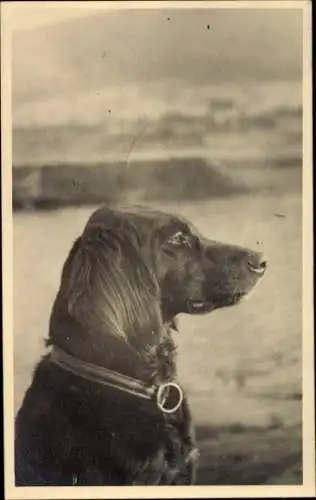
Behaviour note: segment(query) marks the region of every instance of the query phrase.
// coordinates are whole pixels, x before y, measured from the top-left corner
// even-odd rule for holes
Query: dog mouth
[[[190,314],[206,314],[211,312],[217,309],[236,305],[245,297],[247,296],[248,292],[240,292],[232,294],[228,299],[226,296],[225,300],[219,300],[221,299],[209,301],[205,300],[188,300],[186,306],[186,312]]]
[[[253,273],[257,275],[259,278],[263,276],[265,274],[266,270],[266,264],[264,261],[260,266],[256,266],[249,262],[248,265],[249,270]]]
[[[205,314],[211,312],[215,307],[214,303],[209,301],[195,300],[189,300],[187,303],[187,310],[189,314]]]

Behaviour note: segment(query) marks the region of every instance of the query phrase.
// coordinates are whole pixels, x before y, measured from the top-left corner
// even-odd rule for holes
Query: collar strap
[[[51,361],[66,371],[90,381],[122,391],[141,398],[155,402],[159,409],[164,413],[170,414],[176,412],[181,406],[183,399],[183,392],[180,386],[174,382],[168,382],[158,385],[148,385],[141,381],[100,366],[89,363],[73,356],[54,346],[50,354]]]

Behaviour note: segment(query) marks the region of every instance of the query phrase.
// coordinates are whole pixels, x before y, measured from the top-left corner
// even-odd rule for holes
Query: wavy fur
[[[204,313],[236,303],[255,286],[263,268],[262,256],[249,250],[206,240],[183,218],[139,207],[102,207],[92,215],[82,233],[74,243],[62,269],[61,280],[50,318],[48,345],[55,345],[78,358],[158,386],[162,382],[176,379],[176,347],[171,334],[176,327],[175,318],[180,313]],[[172,415],[164,415],[152,401],[144,401],[111,388],[103,387],[68,373],[53,363],[48,353],[39,363],[16,419],[15,432],[15,468],[17,485],[65,485],[190,484],[194,483],[196,451],[189,407],[186,397],[178,411]]]

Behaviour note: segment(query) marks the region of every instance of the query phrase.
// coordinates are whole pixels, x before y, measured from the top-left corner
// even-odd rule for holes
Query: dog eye
[[[176,246],[186,246],[191,247],[191,239],[190,235],[186,234],[181,231],[175,233],[172,237],[168,239],[167,243]]]

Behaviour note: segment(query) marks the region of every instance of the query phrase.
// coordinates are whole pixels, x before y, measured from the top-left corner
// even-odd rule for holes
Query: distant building
[[[215,99],[210,99],[208,102],[208,110],[214,124],[216,126],[224,127],[228,126],[228,127],[236,125],[239,121],[240,115],[240,110],[236,102],[233,98],[217,98]]]

